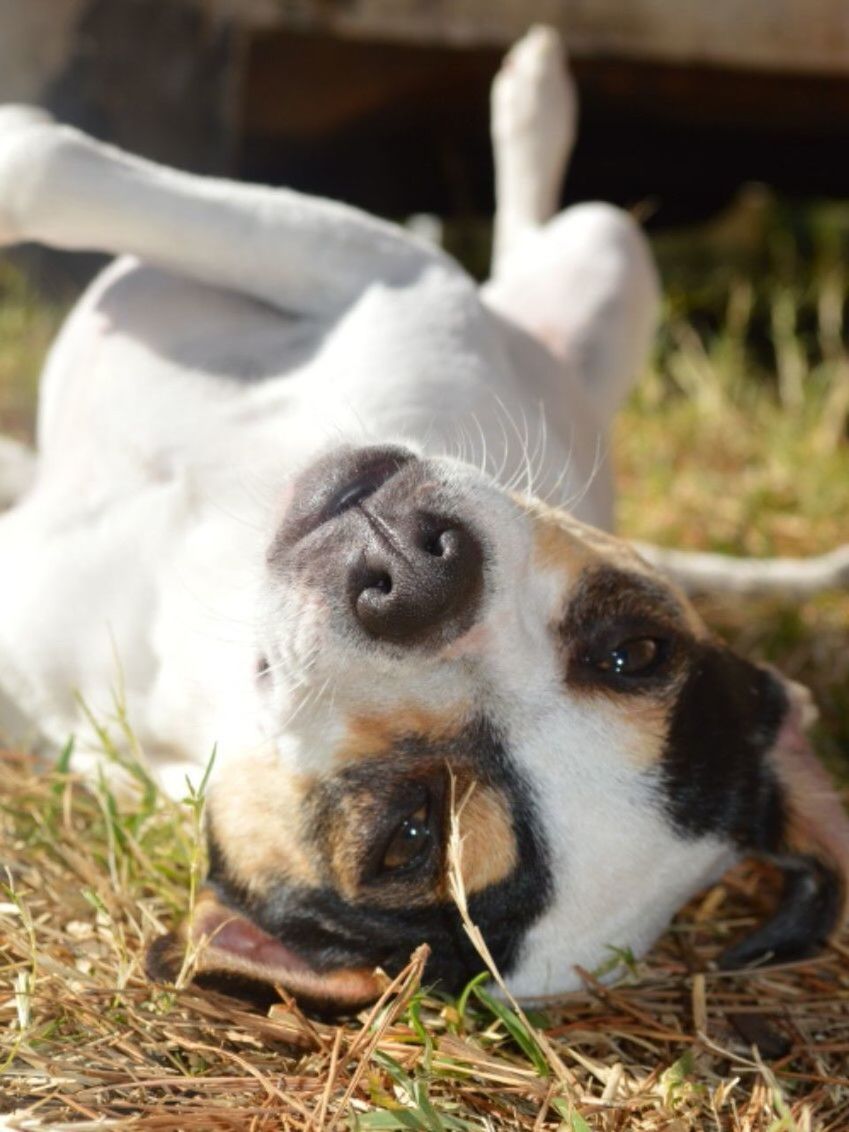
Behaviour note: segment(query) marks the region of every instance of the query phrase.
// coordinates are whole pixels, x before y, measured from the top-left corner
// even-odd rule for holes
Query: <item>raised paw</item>
[[[565,51],[559,33],[552,27],[535,25],[509,51],[493,83],[491,98],[491,127],[496,161],[505,176],[531,178],[539,182],[541,195],[547,198],[556,197],[575,138],[577,115],[577,94],[565,60]]]

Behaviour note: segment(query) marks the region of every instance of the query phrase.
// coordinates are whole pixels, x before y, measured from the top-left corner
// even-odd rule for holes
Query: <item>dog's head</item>
[[[711,636],[685,598],[626,545],[537,502],[512,497],[470,467],[443,459],[421,459],[402,447],[337,451],[296,480],[269,553],[257,674],[271,738],[267,749],[221,766],[208,798],[210,873],[190,934],[208,937],[203,965],[278,983],[308,998],[338,1005],[359,1003],[376,994],[375,966],[394,973],[422,941],[433,949],[426,978],[454,990],[481,968],[449,893],[447,848],[453,800],[463,841],[459,864],[471,914],[514,992],[531,998],[575,987],[575,964],[593,969],[617,946],[643,953],[686,899],[744,853],[768,854],[786,867],[785,891],[776,916],[728,954],[731,962],[797,957],[819,947],[842,915],[849,842],[846,820],[803,739],[803,693],[771,670],[743,661]]]

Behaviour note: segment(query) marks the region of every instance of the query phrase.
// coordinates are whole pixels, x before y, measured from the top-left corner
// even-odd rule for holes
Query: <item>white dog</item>
[[[730,961],[802,954],[820,945],[842,917],[849,839],[845,817],[802,739],[804,696],[773,672],[744,662],[711,638],[681,593],[625,544],[583,523],[609,528],[612,492],[606,457],[610,420],[641,364],[655,325],[658,287],[645,240],[628,215],[594,203],[552,217],[574,135],[574,96],[555,33],[536,28],[512,50],[493,88],[498,203],[494,278],[480,290],[452,260],[397,228],[340,205],[287,192],[192,177],[130,157],[23,109],[0,117],[0,239],[106,251],[121,256],[89,289],[65,324],[45,368],[38,421],[38,468],[33,486],[0,523],[0,670],[12,727],[26,717],[54,744],[75,733],[79,758],[98,750],[86,714],[109,715],[116,687],[150,761],[172,792],[218,748],[209,806],[210,878],[190,933],[210,937],[205,966],[276,981],[307,997],[344,1006],[375,994],[375,966],[396,971],[422,940],[433,948],[427,977],[455,988],[481,967],[448,894],[446,846],[453,797],[463,838],[462,875],[472,914],[515,993],[531,997],[575,987],[574,964],[594,968],[614,945],[643,953],[688,896],[745,853],[769,854],[787,865],[788,884],[777,917],[730,953]]]

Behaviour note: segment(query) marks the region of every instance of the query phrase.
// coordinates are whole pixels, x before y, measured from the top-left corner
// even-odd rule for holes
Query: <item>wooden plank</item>
[[[849,73],[849,2],[845,0],[587,0],[346,0],[203,0],[212,11],[252,27],[282,27],[304,31],[322,31],[344,36],[436,44],[473,45],[506,45],[533,23],[544,22],[560,27],[571,52],[578,58],[606,57],[742,69],[844,75]]]
[[[344,199],[381,214],[399,216],[422,210],[450,216],[490,213],[492,175],[488,143],[489,87],[504,48],[490,46],[458,50],[438,45],[297,33],[279,28],[248,35],[238,119],[241,171],[250,178]],[[849,136],[849,82],[842,76],[730,70],[628,59],[580,58],[573,63],[581,102],[580,142],[568,183],[569,199],[605,198],[627,206],[651,197],[661,224],[703,217],[724,203],[743,180],[764,181],[792,194],[846,195],[849,190],[849,166],[838,159]]]

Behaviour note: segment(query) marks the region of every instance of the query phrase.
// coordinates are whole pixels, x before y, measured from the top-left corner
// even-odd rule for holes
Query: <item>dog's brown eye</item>
[[[424,859],[431,847],[432,835],[428,819],[428,806],[423,805],[401,823],[386,848],[382,862],[382,872],[391,872],[407,868]]]
[[[666,643],[660,639],[649,637],[636,637],[621,642],[601,655],[593,658],[593,666],[602,672],[624,677],[650,675],[665,661],[667,651]]]

